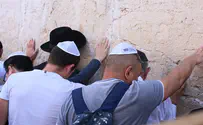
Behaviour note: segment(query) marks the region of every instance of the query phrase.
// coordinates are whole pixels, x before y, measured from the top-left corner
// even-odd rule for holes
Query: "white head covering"
[[[135,47],[130,44],[126,42],[123,42],[115,46],[109,55],[124,55],[133,54],[137,54],[138,53]]]
[[[58,47],[65,52],[75,56],[80,56],[80,53],[76,45],[73,41],[63,41],[65,42],[61,42],[57,44],[57,48]]]
[[[14,56],[20,56],[18,55],[26,56],[26,54],[21,51],[16,51],[18,52],[13,52],[13,53],[9,55],[7,59]]]

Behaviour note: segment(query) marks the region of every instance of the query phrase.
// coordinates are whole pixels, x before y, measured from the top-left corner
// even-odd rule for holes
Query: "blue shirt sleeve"
[[[145,110],[149,110],[147,111],[151,112],[163,101],[164,95],[164,87],[162,82],[157,80],[150,80],[152,81],[147,81],[139,82],[137,83],[138,91],[139,92],[138,95],[139,95],[138,98],[138,103],[141,105],[139,106],[145,107]]]
[[[83,83],[81,84],[87,85],[89,80],[91,79],[91,78],[97,71],[100,67],[101,64],[100,61],[96,60],[98,59],[93,59],[85,68],[80,71],[80,73],[68,79],[70,81],[78,83]]]

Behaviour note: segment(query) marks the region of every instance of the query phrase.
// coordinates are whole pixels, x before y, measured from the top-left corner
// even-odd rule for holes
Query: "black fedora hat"
[[[71,30],[73,31],[72,36],[72,42],[73,40],[78,48],[79,49],[80,49],[86,45],[87,41],[86,37],[79,31],[75,30]]]
[[[79,49],[83,47],[84,45],[85,47],[86,42],[86,38],[81,32],[74,30],[73,30],[69,27],[59,27],[51,31],[50,36],[50,41],[47,42],[41,45],[41,49],[44,51],[49,52],[51,52],[54,47],[60,42],[69,41],[74,41],[78,48]]]

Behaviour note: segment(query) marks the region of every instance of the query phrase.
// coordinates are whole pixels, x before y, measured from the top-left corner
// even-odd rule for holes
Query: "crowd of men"
[[[20,52],[15,52],[8,56],[6,60],[0,62],[0,82],[1,86],[0,99],[0,125],[86,125],[144,125],[159,124],[162,122],[176,119],[176,104],[184,88],[185,82],[197,65],[203,62],[203,47],[198,48],[195,52],[184,59],[173,69],[165,76],[159,80],[146,80],[150,70],[148,59],[144,52],[138,50],[132,45],[126,42],[122,42],[117,45],[109,52],[110,45],[107,39],[99,43],[95,49],[95,56],[85,68],[80,71],[76,69],[80,61],[80,50],[85,47],[87,40],[85,36],[80,32],[69,27],[60,27],[51,31],[49,41],[41,45],[41,49],[46,52],[50,53],[47,61],[33,67],[33,63],[37,56],[38,51],[35,47],[35,40],[30,40],[27,45],[26,53]],[[93,83],[89,83],[90,80],[101,66],[102,63],[105,66],[102,79],[98,79]],[[0,57],[3,52],[3,46],[1,42],[0,47]]]

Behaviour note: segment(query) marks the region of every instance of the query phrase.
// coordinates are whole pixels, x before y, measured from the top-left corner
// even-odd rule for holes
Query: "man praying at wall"
[[[135,47],[128,43],[123,42],[117,45],[108,56],[104,73],[103,80],[94,83],[88,86],[82,87],[82,89],[77,89],[67,95],[66,96],[66,100],[63,105],[56,125],[70,125],[78,123],[78,118],[87,111],[91,113],[98,110],[105,101],[105,105],[114,101],[115,97],[109,98],[108,99],[109,102],[106,102],[106,99],[112,91],[116,91],[116,86],[120,85],[124,86],[129,87],[116,107],[113,111],[113,125],[139,125],[146,124],[149,117],[151,113],[158,105],[164,101],[174,93],[184,84],[185,80],[189,77],[193,70],[195,66],[203,62],[203,47],[201,47],[194,53],[186,58],[166,76],[159,80],[143,81],[141,82],[137,81],[139,76],[141,75],[142,69],[141,64],[142,62]],[[77,106],[77,102],[83,104],[82,107],[85,107],[85,111],[80,110]],[[74,98],[76,93],[80,92],[81,98]]]
[[[48,62],[46,66],[43,70],[35,70],[28,72],[15,73],[9,77],[2,89],[2,91],[0,94],[0,124],[4,125],[8,117],[9,125],[55,125],[58,113],[59,113],[61,106],[65,99],[68,93],[74,89],[83,86],[82,84],[70,82],[71,81],[66,80],[72,73],[79,62],[80,58],[80,54],[78,49],[74,42],[69,41],[60,43],[55,47],[54,47],[49,57]]]
[[[60,27],[56,28],[50,32],[50,37],[49,41],[41,45],[41,49],[46,52],[50,53],[55,46],[59,43],[65,41],[74,41],[74,42],[79,50],[81,50],[86,45],[87,41],[86,37],[79,31],[75,30],[73,30],[69,27],[67,27],[63,26],[65,27]],[[86,67],[79,72],[79,70],[74,70],[74,71],[69,78],[69,80],[73,82],[78,82],[87,85],[90,79],[96,72],[100,67],[101,63],[103,63],[103,62],[107,55],[109,47],[107,38],[105,41],[98,44],[97,44],[95,56]],[[47,62],[44,62],[34,67],[36,69],[42,69],[46,66]],[[30,55],[34,55],[35,50],[33,45],[32,49],[33,48]]]

